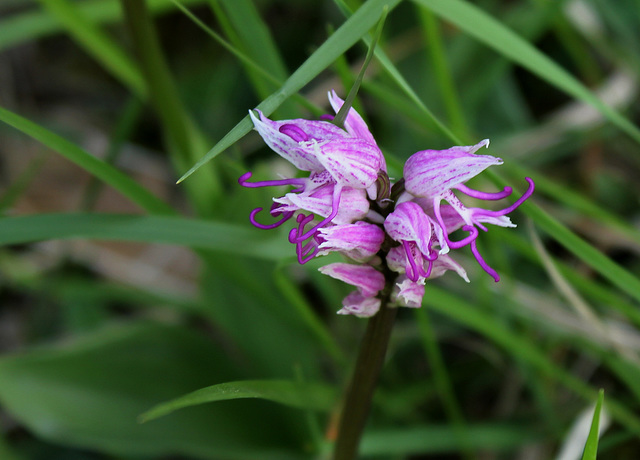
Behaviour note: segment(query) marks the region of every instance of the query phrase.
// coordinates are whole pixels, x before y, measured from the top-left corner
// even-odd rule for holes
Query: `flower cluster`
[[[262,229],[273,229],[295,217],[295,224],[289,234],[289,240],[295,247],[299,263],[303,264],[315,257],[334,252],[340,252],[356,263],[333,263],[320,268],[321,272],[358,288],[343,300],[343,308],[337,313],[368,317],[380,310],[382,296],[389,296],[394,305],[420,307],[425,290],[425,281],[452,270],[468,282],[466,272],[450,255],[450,251],[468,246],[480,266],[498,282],[499,276],[483,259],[475,245],[480,230],[487,231],[485,224],[516,227],[506,215],[518,207],[533,193],[534,185],[530,177],[528,190],[510,206],[496,211],[464,206],[453,190],[478,200],[499,200],[510,196],[512,190],[508,187],[497,193],[480,192],[463,184],[490,166],[502,164],[502,159],[475,153],[490,143],[486,139],[473,146],[458,146],[443,150],[426,150],[415,153],[405,163],[402,178],[392,184],[388,176],[384,157],[363,119],[354,109],[350,107],[342,129],[332,123],[333,116],[327,115],[316,121],[301,119],[272,121],[256,110],[257,115],[250,111],[255,128],[269,147],[309,176],[249,183],[252,173],[248,172],[239,178],[240,185],[247,187],[292,186],[290,193],[274,198],[269,214],[277,221],[269,224],[258,223],[256,216],[263,208],[255,208],[250,215],[251,224]],[[332,90],[329,100],[335,112],[339,111],[344,102]],[[451,239],[451,234],[459,230],[466,235],[459,239]]]

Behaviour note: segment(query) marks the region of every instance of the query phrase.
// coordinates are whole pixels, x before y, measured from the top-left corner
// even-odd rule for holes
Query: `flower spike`
[[[472,146],[455,146],[445,150],[424,150],[411,155],[404,165],[403,176],[396,180],[388,176],[385,159],[366,123],[354,108],[350,108],[343,123],[344,129],[329,122],[334,116],[325,114],[320,120],[298,119],[275,121],[266,117],[258,110],[249,112],[255,128],[269,147],[300,170],[308,172],[308,176],[250,182],[253,173],[247,172],[238,179],[239,185],[249,188],[280,186],[292,187],[283,196],[275,197],[269,213],[277,220],[271,224],[260,224],[255,218],[262,208],[252,210],[248,219],[259,229],[274,229],[296,217],[288,238],[294,246],[298,262],[303,265],[316,257],[338,252],[355,263],[333,263],[318,269],[323,273],[352,285],[357,289],[343,299],[339,314],[369,317],[377,313],[384,299],[390,299],[390,304],[417,308],[421,306],[427,282],[452,270],[469,283],[466,271],[450,255],[467,246],[481,268],[497,282],[500,276],[484,259],[478,250],[477,241],[481,231],[488,231],[489,224],[505,227],[516,227],[507,216],[532,195],[535,183],[527,177],[528,189],[510,205],[498,210],[465,206],[459,197],[492,202],[509,198],[513,191],[509,186],[493,193],[469,188],[465,183],[489,167],[504,163],[500,158],[476,153],[490,144],[488,138]],[[335,112],[339,112],[345,102],[331,90],[328,99]],[[452,234],[460,229],[464,236],[452,239]]]

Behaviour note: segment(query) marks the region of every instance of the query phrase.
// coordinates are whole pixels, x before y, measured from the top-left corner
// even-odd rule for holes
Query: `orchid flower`
[[[386,281],[384,275],[373,267],[369,265],[358,265],[343,263],[333,263],[320,268],[320,272],[355,286],[358,289],[349,294],[343,301],[343,307],[337,314],[349,314],[361,317],[369,317],[374,315],[379,309],[381,305],[381,301],[376,296],[384,287]]]
[[[323,228],[319,230],[320,238],[322,242],[319,246],[319,255],[324,255],[334,251],[338,251],[353,260],[359,262],[366,262],[373,258],[378,252],[385,238],[385,233],[379,226],[362,221],[353,224],[339,225]]]
[[[296,187],[283,197],[274,199],[277,204],[270,211],[272,216],[281,218],[275,223],[266,225],[256,222],[255,215],[263,209],[255,208],[250,215],[251,222],[258,228],[269,229],[277,227],[290,219],[296,211],[306,211],[312,214],[297,219],[298,225],[289,234],[289,241],[296,244],[299,262],[304,263],[314,257],[317,252],[316,240],[318,230],[332,223],[349,223],[364,217],[369,209],[367,193],[371,194],[380,172],[386,169],[384,158],[362,118],[351,108],[346,118],[344,130],[327,121],[313,121],[301,119],[272,121],[258,111],[259,118],[250,110],[250,116],[256,129],[268,146],[299,169],[310,172],[309,178],[294,178],[250,183],[251,172],[244,174],[239,180],[240,185],[247,187],[258,187],[280,185],[288,185]],[[334,92],[329,94],[329,100],[337,112],[344,102]],[[322,216],[322,220],[306,230],[306,225],[313,221],[313,213]]]
[[[483,259],[475,245],[480,230],[487,231],[487,224],[508,227],[515,227],[507,215],[532,195],[535,186],[530,178],[528,190],[511,205],[497,211],[465,206],[456,193],[480,200],[496,201],[511,196],[512,190],[509,186],[496,193],[481,192],[467,187],[465,183],[489,167],[503,163],[499,157],[475,154],[481,147],[488,147],[490,141],[484,140],[473,146],[458,146],[443,150],[423,150],[412,155],[404,165],[403,177],[392,186],[383,156],[364,119],[351,107],[344,121],[344,129],[330,122],[334,116],[327,115],[316,121],[300,119],[276,121],[268,119],[258,110],[249,112],[255,128],[269,147],[300,170],[307,172],[307,176],[250,183],[251,171],[240,177],[239,183],[245,187],[290,186],[291,190],[274,199],[269,212],[276,221],[270,224],[258,223],[256,216],[263,208],[255,208],[250,215],[251,224],[262,229],[276,228],[295,217],[295,223],[289,234],[289,241],[294,244],[299,263],[303,264],[315,257],[338,251],[356,264],[335,263],[319,268],[321,272],[358,288],[343,300],[343,307],[338,313],[367,317],[376,314],[383,301],[393,305],[420,307],[425,291],[426,281],[442,276],[446,271],[454,271],[469,283],[466,271],[449,254],[468,245],[480,266],[498,282],[499,276]],[[328,100],[337,114],[345,102],[331,90]],[[468,234],[461,239],[452,241],[451,235],[460,229]]]
[[[475,155],[476,150],[489,145],[489,140],[486,139],[473,146],[457,146],[443,151],[431,150],[419,151],[410,157],[404,165],[405,190],[415,197],[427,199],[425,205],[433,209],[433,215],[442,229],[446,245],[442,245],[440,251],[442,255],[450,249],[457,249],[469,245],[474,256],[482,268],[493,277],[495,281],[499,281],[499,274],[484,261],[477,248],[476,243],[478,228],[487,232],[484,222],[505,227],[515,226],[505,215],[516,209],[533,193],[535,183],[529,178],[525,178],[529,184],[528,190],[512,205],[498,211],[492,211],[479,208],[466,208],[451,189],[455,189],[471,197],[482,200],[499,200],[510,196],[512,189],[506,186],[503,191],[495,193],[482,192],[468,188],[464,183],[490,166],[503,164],[502,159],[487,155]],[[453,241],[448,237],[453,230],[449,228],[442,211],[441,203],[444,199],[463,221],[462,230],[469,232],[468,236],[458,241]],[[449,215],[449,225],[452,220]]]
[[[432,248],[432,239],[433,229],[432,220],[417,203],[409,202],[403,202],[396,206],[394,211],[388,215],[384,223],[384,227],[388,235],[394,240],[401,243],[405,253],[407,263],[406,270],[408,278],[415,282],[421,279],[428,278],[431,271],[433,261],[437,259],[438,255]],[[428,269],[424,269],[425,260],[428,264]]]
[[[453,270],[463,279],[467,282],[470,282],[465,270],[447,254],[437,256],[435,260],[423,260],[422,270],[428,272],[426,277],[421,277],[416,280],[410,278],[407,274],[408,257],[403,246],[398,246],[390,249],[386,257],[386,263],[390,270],[400,273],[400,276],[396,279],[394,289],[392,293],[392,300],[398,305],[416,308],[420,308],[425,291],[425,280],[432,279],[442,276],[446,271]]]

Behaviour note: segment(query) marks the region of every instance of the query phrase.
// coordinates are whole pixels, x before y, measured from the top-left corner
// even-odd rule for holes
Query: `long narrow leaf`
[[[87,239],[134,241],[178,245],[196,248],[216,250],[228,253],[247,255],[270,260],[278,260],[289,254],[286,239],[277,234],[271,235],[253,229],[249,226],[243,227],[231,224],[166,216],[119,215],[110,214],[40,214],[31,216],[9,217],[0,220],[0,245],[20,244],[55,239]]]
[[[218,384],[203,388],[173,400],[158,405],[139,416],[139,422],[146,422],[169,414],[181,408],[213,402],[237,399],[258,398],[268,400],[297,408],[329,411],[334,404],[336,394],[332,387],[324,384],[287,381],[281,380],[257,380],[253,381],[241,381]]]
[[[55,17],[43,10],[25,10],[4,18],[0,23],[0,50],[42,37],[51,35],[59,32],[63,29],[62,25]],[[77,4],[78,11],[86,18],[96,23],[104,23],[118,21],[121,17],[121,10],[117,0],[85,0]],[[149,8],[153,13],[158,14],[174,8],[171,0],[147,0]],[[185,4],[194,4],[201,3],[205,0],[180,0]]]
[[[135,64],[114,41],[113,41],[72,3],[66,0],[39,0],[43,5],[87,51],[102,65],[106,68],[129,89],[140,97],[144,97],[147,91],[146,85],[139,70]]]
[[[600,415],[604,398],[604,390],[600,389],[597,402],[595,407],[591,426],[583,454],[582,460],[596,460],[597,454],[599,435],[599,429]]]
[[[579,81],[556,63],[514,32],[470,2],[459,0],[413,0],[430,9],[436,14],[454,24],[466,33],[495,50],[514,62],[519,64],[545,81],[570,95],[591,105],[610,121],[638,142],[640,142],[640,129],[616,111],[602,102]]]
[[[434,454],[434,458],[442,458],[444,453],[458,454],[460,449],[459,441],[454,428],[450,425],[444,426],[431,423],[427,425],[415,425],[389,429],[373,429],[364,434],[360,454],[367,457],[372,456],[376,458],[403,458],[410,455]],[[534,427],[514,424],[506,425],[477,425],[468,426],[469,444],[474,449],[495,452],[513,450],[536,441],[539,435]]]
[[[129,177],[101,160],[94,157],[74,144],[36,124],[12,112],[0,107],[0,120],[38,141],[66,158],[108,184],[147,211],[160,214],[170,214],[174,213],[172,208]]]
[[[424,302],[431,308],[477,331],[498,344],[508,352],[516,356],[521,360],[530,364],[544,374],[560,382],[568,388],[585,399],[591,401],[597,396],[596,390],[558,366],[550,360],[533,344],[506,328],[478,309],[461,299],[433,286],[429,286],[429,295],[425,297]],[[625,406],[618,402],[609,400],[608,407],[610,415],[636,434],[640,434],[640,419]]]
[[[266,115],[270,114],[288,98],[307,84],[362,37],[367,31],[377,23],[385,7],[388,7],[390,12],[401,0],[371,0],[366,3],[317,49],[287,80],[281,88],[266,99],[257,107]],[[250,131],[252,127],[248,114],[184,175],[180,178],[179,182],[184,180],[204,164],[218,155],[236,142]]]

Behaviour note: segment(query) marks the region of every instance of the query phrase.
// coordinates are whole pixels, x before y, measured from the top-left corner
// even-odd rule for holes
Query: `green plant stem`
[[[361,437],[370,411],[371,403],[388,345],[397,309],[388,306],[388,296],[386,296],[378,313],[369,320],[365,334],[362,340],[353,375],[346,394],[338,427],[338,435],[334,449],[334,460],[352,460],[356,458]]]

